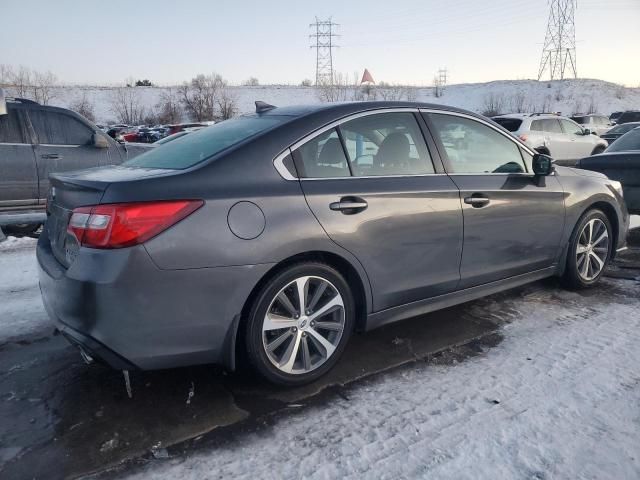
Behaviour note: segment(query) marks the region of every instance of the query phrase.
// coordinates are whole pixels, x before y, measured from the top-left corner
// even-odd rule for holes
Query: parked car
[[[617,120],[619,117],[623,112],[619,111],[618,112],[614,112],[609,116],[609,120],[614,124],[618,121]]]
[[[631,122],[640,122],[640,110],[631,110],[623,112],[617,119],[616,122],[618,124],[623,124]]]
[[[585,129],[589,129],[591,133],[601,136],[613,127],[613,123],[609,119],[609,118],[603,115],[591,114],[584,115],[576,115],[569,117],[575,122]]]
[[[33,101],[16,98],[6,98],[0,93],[0,111],[7,112],[0,115],[0,218],[0,227],[10,225],[23,227],[25,233],[38,228],[45,220],[45,200],[49,185],[49,174],[96,166],[121,163],[141,152],[143,148],[125,149],[85,118],[67,109],[40,105]]]
[[[177,133],[187,128],[198,127],[205,127],[213,123],[211,122],[199,122],[195,123],[185,123],[168,125],[168,130],[167,134],[170,135]]]
[[[624,198],[628,211],[633,214],[640,214],[640,128],[636,127],[626,133],[610,146],[601,154],[582,159],[578,163],[579,168],[600,172],[621,183],[624,193]]]
[[[611,130],[601,136],[605,140],[611,145],[615,141],[629,131],[635,128],[640,126],[640,122],[630,122],[623,124],[614,126]]]
[[[162,145],[173,141],[179,138],[181,138],[190,133],[201,129],[206,127],[189,127],[185,129],[171,135],[165,137],[155,142],[154,146]]]
[[[353,331],[363,331],[558,274],[572,287],[586,287],[597,283],[607,263],[624,244],[629,222],[619,183],[594,172],[553,166],[550,158],[535,151],[486,118],[457,108],[410,102],[357,102],[280,108],[258,103],[256,114],[240,117],[198,131],[117,166],[53,175],[48,220],[37,246],[41,289],[45,306],[60,331],[90,357],[101,358],[116,369],[156,369],[203,363],[218,363],[234,370],[238,356],[245,358],[265,378],[281,385],[297,385],[315,380],[335,366]]]
[[[528,146],[540,153],[552,156],[554,160],[571,163],[582,157],[603,152],[608,145],[606,141],[592,134],[589,129],[585,129],[569,118],[553,114],[510,114],[493,117],[494,121],[516,136]]]

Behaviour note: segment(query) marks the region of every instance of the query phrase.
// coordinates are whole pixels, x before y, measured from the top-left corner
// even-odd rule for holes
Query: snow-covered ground
[[[348,391],[348,400],[336,398],[330,404],[312,407],[280,419],[275,425],[210,451],[202,451],[188,457],[157,461],[131,478],[140,479],[267,478],[300,478],[319,479],[338,478],[537,479],[640,479],[640,285],[634,282],[605,279],[610,295],[607,303],[602,296],[550,290],[543,290],[495,305],[497,311],[516,311],[512,321],[501,329],[504,339],[498,346],[460,363],[433,365],[420,364],[364,382]]]
[[[10,236],[0,244],[0,344],[27,336],[42,333],[51,333],[53,326],[46,314],[42,305],[37,281],[38,275],[35,254],[35,248],[36,240],[28,237],[18,238]]]
[[[435,97],[433,87],[410,87],[414,100],[456,106],[479,112],[486,110],[488,101],[492,99],[494,103],[501,104],[500,110],[504,113],[515,111],[515,104],[519,104],[528,111],[558,111],[568,115],[578,112],[585,112],[591,109],[607,115],[613,111],[640,108],[640,88],[628,88],[600,80],[579,79],[548,82],[540,82],[533,80],[503,80],[484,83],[451,85],[447,87],[443,97]],[[318,91],[313,87],[307,87],[280,85],[250,86],[235,86],[228,88],[236,100],[241,113],[253,112],[255,100],[262,100],[278,106],[319,103]],[[52,105],[67,107],[84,96],[95,106],[95,115],[98,122],[107,122],[117,120],[112,109],[113,87],[73,86],[66,86],[55,89]],[[149,109],[154,107],[169,87],[135,87],[135,91],[139,96],[140,104]],[[175,93],[176,87],[171,87]]]

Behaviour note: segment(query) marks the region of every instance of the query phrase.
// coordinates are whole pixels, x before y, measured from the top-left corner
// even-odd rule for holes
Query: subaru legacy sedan
[[[216,124],[154,149],[121,165],[52,175],[47,207],[48,219],[37,248],[43,303],[58,329],[88,357],[101,360],[120,370],[157,369],[215,362],[233,371],[239,358],[246,360],[267,380],[282,385],[297,385],[315,380],[335,365],[353,334],[551,276],[560,276],[571,288],[594,286],[616,251],[624,247],[628,221],[620,184],[596,172],[554,166],[550,157],[536,153],[492,121],[461,109],[410,102],[368,102],[277,108],[257,101],[256,113]]]

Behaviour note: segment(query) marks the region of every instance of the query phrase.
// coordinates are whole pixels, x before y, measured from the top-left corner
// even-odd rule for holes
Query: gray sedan
[[[118,166],[52,175],[48,206],[48,220],[38,245],[41,290],[47,311],[61,332],[89,357],[99,358],[119,369],[156,369],[214,362],[233,370],[239,357],[245,358],[265,379],[285,386],[311,382],[334,367],[354,331],[363,331],[551,276],[560,276],[569,287],[589,287],[599,280],[607,263],[624,244],[629,221],[620,184],[598,173],[554,166],[550,158],[536,153],[489,119],[456,108],[409,102],[369,102],[278,108],[257,101],[256,113],[224,122],[180,138]]]

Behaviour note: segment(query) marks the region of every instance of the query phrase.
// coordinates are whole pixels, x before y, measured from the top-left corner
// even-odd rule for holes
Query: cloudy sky
[[[201,73],[219,72],[232,83],[239,83],[254,75],[263,83],[297,83],[315,75],[315,53],[311,48],[309,23],[330,17],[338,24],[339,46],[334,53],[334,68],[348,75],[368,67],[376,81],[420,85],[430,84],[438,68],[447,67],[452,83],[479,82],[500,79],[536,78],[549,9],[548,0],[396,0],[392,2],[327,0],[321,2],[246,0],[133,2],[129,1],[5,0],[0,6],[2,25],[0,29],[0,63],[26,66],[40,70],[51,70],[65,83],[118,84],[128,77],[147,78],[158,84],[175,84]],[[580,77],[604,79],[636,87],[640,85],[640,62],[638,58],[638,34],[640,22],[640,0],[578,0],[576,27],[578,73]]]

